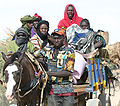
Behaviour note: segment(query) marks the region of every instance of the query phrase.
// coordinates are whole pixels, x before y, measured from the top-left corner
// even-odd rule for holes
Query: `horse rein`
[[[43,91],[47,83],[48,77],[48,76],[46,72],[41,63],[39,63],[35,57],[31,54],[29,52],[25,52],[25,53],[32,62],[39,64],[38,67],[39,71],[40,69],[44,74],[44,78],[42,79],[44,83],[43,84],[42,88],[41,89],[41,99],[40,103],[42,103],[43,97]]]
[[[25,93],[23,94],[25,95],[20,95],[21,90],[20,87],[21,82],[22,78],[22,74],[23,68],[21,64],[19,63],[20,62],[14,61],[20,65],[20,70],[21,68],[20,73],[20,78],[17,89],[15,92],[18,93],[18,97],[23,98],[24,97],[31,92],[32,92],[33,89],[36,88],[36,87],[39,83],[39,79],[36,84],[33,88],[29,90]]]
[[[40,85],[40,81],[39,78],[37,82],[32,88],[32,89],[28,90],[25,94],[24,92],[24,95],[20,95],[21,90],[20,87],[22,77],[22,73],[23,69],[21,64],[19,62],[21,69],[20,80],[17,88],[16,93],[18,93],[18,97],[22,98],[29,94],[31,92],[32,92],[33,88],[34,89],[39,85]],[[41,63],[38,64],[40,65],[39,68],[44,74],[44,77],[42,78],[43,82],[44,82],[42,87],[41,90],[41,99],[40,103],[42,103],[43,97],[43,92],[45,87],[47,83],[48,76],[44,68]],[[28,59],[27,59],[33,68],[34,71],[37,72],[34,66],[30,60]],[[29,59],[31,56],[32,55],[27,55],[30,53],[26,53],[26,54],[28,57]],[[37,59],[36,61],[38,62]],[[29,56],[30,56],[30,57],[29,58]],[[34,59],[33,58],[33,60],[34,60]]]

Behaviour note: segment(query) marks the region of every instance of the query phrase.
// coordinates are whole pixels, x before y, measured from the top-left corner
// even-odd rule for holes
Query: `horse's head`
[[[6,92],[6,96],[9,101],[13,101],[12,100],[14,96],[14,94],[17,89],[18,88],[21,77],[22,71],[22,67],[20,63],[21,59],[20,61],[21,57],[18,59],[16,55],[15,57],[16,54],[15,54],[13,55],[9,58],[10,59],[5,58],[5,62],[3,70],[3,74],[5,75],[6,88],[7,88]]]
[[[41,79],[37,80],[37,78],[35,76],[35,72],[37,72],[37,68],[32,62],[29,58],[28,55],[19,53],[15,53],[10,56],[12,57],[6,58],[4,54],[2,54],[3,58],[5,61],[5,63],[3,68],[3,72],[5,76],[6,86],[7,84],[6,96],[9,101],[12,101],[13,99],[14,98],[18,100],[20,102],[27,103],[33,99],[34,98],[38,99],[39,94],[38,96],[39,89],[37,89],[39,85],[39,80]],[[41,61],[39,61],[41,64],[41,69],[45,70],[44,69],[44,67],[46,67],[45,63],[44,65]],[[38,75],[40,72],[39,70]],[[42,78],[42,76],[39,77]],[[32,96],[33,98],[30,97]]]

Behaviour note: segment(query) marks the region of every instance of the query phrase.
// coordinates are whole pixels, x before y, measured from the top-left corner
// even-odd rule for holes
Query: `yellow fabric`
[[[66,70],[66,69],[71,72],[73,72],[74,61],[70,60],[68,60],[65,65],[64,70]]]
[[[58,56],[57,54],[57,58],[55,61],[53,57],[54,56],[53,51],[51,48],[46,48],[46,55],[44,56],[48,57],[48,61],[49,63],[47,64],[51,64],[51,67],[49,69],[50,72],[54,71],[52,70],[55,63],[56,64],[57,62],[57,67],[55,67],[55,70],[58,70],[56,69],[61,70],[61,69],[71,72],[73,72],[73,69],[74,61],[73,61],[69,59],[67,60],[67,59],[68,55],[69,57],[73,55],[69,55],[72,53],[70,51],[66,52],[67,51],[59,51]],[[63,82],[63,77],[56,77],[52,76],[51,79],[52,77],[52,82],[55,82],[53,81],[58,82]],[[72,81],[72,77],[70,75],[68,78],[69,81]],[[67,61],[65,64],[64,66],[64,62],[66,59]]]
[[[68,57],[68,58],[75,59],[75,53],[71,53],[73,54],[69,54]]]

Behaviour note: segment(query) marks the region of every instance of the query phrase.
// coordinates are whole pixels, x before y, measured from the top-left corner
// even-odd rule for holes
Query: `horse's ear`
[[[2,52],[1,52],[3,60],[6,61],[7,59],[6,55]]]
[[[24,52],[22,53],[21,54],[19,58],[18,61],[20,63],[23,58],[25,53]]]

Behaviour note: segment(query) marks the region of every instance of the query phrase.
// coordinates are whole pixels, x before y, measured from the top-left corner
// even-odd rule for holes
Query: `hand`
[[[100,41],[94,44],[95,49],[101,47],[102,43],[102,41]]]

